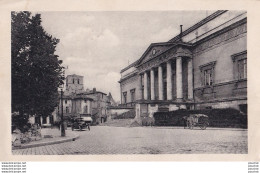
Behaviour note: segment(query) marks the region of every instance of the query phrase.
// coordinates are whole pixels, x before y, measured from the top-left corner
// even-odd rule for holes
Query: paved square
[[[63,155],[80,154],[84,155],[91,154],[245,154],[248,152],[247,135],[247,130],[241,129],[220,129],[208,128],[204,130],[197,129],[191,130],[178,127],[132,127],[134,128],[122,127],[96,126],[92,126],[90,131],[76,131],[75,133],[80,134],[80,138],[75,141],[58,144],[44,146],[25,149],[15,150],[12,151],[14,155]]]

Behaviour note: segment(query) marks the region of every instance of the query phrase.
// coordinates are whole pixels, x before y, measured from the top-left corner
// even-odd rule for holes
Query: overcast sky
[[[76,74],[84,76],[84,89],[96,87],[98,90],[106,93],[110,92],[116,101],[120,101],[120,86],[118,82],[120,79],[120,70],[140,58],[143,53],[151,43],[158,42],[165,42],[180,33],[180,25],[182,24],[184,30],[191,26],[213,12],[211,11],[158,11],[156,12],[39,12],[42,16],[42,25],[47,32],[60,40],[58,45],[56,54],[63,60],[63,66],[68,66],[68,70],[66,70],[66,75],[71,74]]]

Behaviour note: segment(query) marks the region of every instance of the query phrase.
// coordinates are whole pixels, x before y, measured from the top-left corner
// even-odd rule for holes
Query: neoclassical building
[[[119,82],[121,91],[121,105],[127,107],[132,107],[136,109],[136,115],[148,114],[152,116],[154,112],[161,111],[170,111],[180,109],[186,109],[225,108],[230,107],[245,111],[247,110],[247,19],[245,11],[217,11],[182,32],[182,28],[180,34],[166,42],[156,43],[152,43],[138,60],[121,70],[121,78]]]

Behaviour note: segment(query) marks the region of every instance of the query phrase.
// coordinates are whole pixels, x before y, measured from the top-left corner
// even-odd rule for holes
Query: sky
[[[84,89],[93,89],[94,87],[99,91],[107,93],[111,92],[112,96],[116,101],[120,101],[120,85],[118,82],[121,76],[119,71],[128,65],[139,59],[151,43],[160,42],[166,42],[180,33],[180,25],[183,25],[183,31],[209,15],[213,11],[126,11],[110,12],[100,11],[89,11],[87,12],[36,12],[41,14],[42,20],[42,24],[46,32],[61,40],[57,47],[56,53],[63,62],[63,66],[68,67],[65,72],[66,75],[75,74],[84,76]]]

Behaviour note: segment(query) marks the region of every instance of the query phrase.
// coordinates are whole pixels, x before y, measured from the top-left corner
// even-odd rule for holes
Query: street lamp
[[[66,136],[65,131],[64,125],[63,112],[63,88],[64,84],[60,85],[59,89],[60,87],[61,97],[61,137],[65,137]]]

